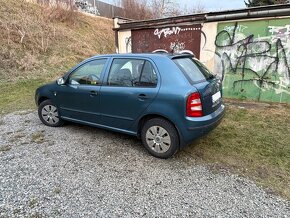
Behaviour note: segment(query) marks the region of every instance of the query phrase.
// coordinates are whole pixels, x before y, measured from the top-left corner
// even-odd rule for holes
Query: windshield
[[[173,59],[173,60],[185,75],[190,81],[191,82],[196,82],[203,81],[208,79],[212,79],[214,77],[210,71],[200,62],[196,59],[188,58],[179,58]]]

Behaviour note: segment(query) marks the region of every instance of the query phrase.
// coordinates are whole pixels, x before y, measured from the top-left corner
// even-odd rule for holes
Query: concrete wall
[[[259,101],[284,102],[290,102],[290,18],[272,18],[274,19],[254,20],[218,23],[214,42],[215,46],[214,70],[223,80],[223,92],[225,97],[254,100]],[[212,69],[211,61],[205,63]],[[211,41],[210,48],[213,42]]]
[[[124,11],[122,8],[114,6],[115,5],[108,4],[104,2],[96,0],[75,0],[75,4],[80,11],[104,17],[111,18],[118,16],[122,16],[124,15]]]
[[[124,15],[124,11],[122,8],[96,0],[74,0],[75,5],[80,12],[84,12],[86,14],[97,16],[105,17],[108,18],[112,18],[118,16],[122,16]],[[25,0],[28,2],[34,3],[45,4],[49,3],[50,6],[58,5],[67,8],[67,4],[63,3],[61,3],[61,0],[48,0],[50,1],[44,0]]]

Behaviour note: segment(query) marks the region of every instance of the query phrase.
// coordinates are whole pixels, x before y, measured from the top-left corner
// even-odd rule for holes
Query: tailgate
[[[207,115],[212,113],[220,106],[222,102],[221,93],[222,86],[220,80],[215,77],[204,65],[195,58],[181,56],[177,56],[172,59],[177,65],[186,78],[187,78],[191,85],[195,87],[199,92],[201,96],[202,105],[203,109],[203,115]]]
[[[219,108],[222,102],[222,87],[219,79],[213,78],[214,79],[207,80],[203,82],[195,84],[194,85],[194,86],[199,92],[201,96],[202,105],[203,109],[203,114],[206,115],[207,115],[213,112]]]

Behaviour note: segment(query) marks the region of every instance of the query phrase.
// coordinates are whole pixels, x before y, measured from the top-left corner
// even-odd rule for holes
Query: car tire
[[[141,136],[142,142],[145,147],[149,152],[152,155],[156,157],[166,159],[171,157],[178,151],[179,147],[179,140],[178,133],[176,129],[173,124],[166,120],[161,118],[155,118],[148,120],[143,126],[141,132]]]
[[[64,123],[64,122],[59,116],[58,109],[56,105],[49,99],[40,103],[38,107],[38,113],[39,117],[43,124],[44,124],[51,127],[58,127],[63,125]]]

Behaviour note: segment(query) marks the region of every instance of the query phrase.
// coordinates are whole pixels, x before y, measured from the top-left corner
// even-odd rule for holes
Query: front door
[[[100,92],[100,104],[102,119],[101,117],[101,122],[103,125],[129,130],[135,121],[146,109],[154,99],[158,92],[158,77],[151,63],[147,60],[127,58],[115,58],[112,63],[107,79],[107,85],[102,86]]]
[[[100,99],[99,95],[101,82],[101,78],[104,67],[107,59],[97,59],[85,63],[73,71],[69,76],[65,85],[60,86],[58,91],[56,94],[57,104],[59,105],[60,113],[61,117],[69,119],[76,121],[83,121],[93,123],[99,123],[100,119]]]

